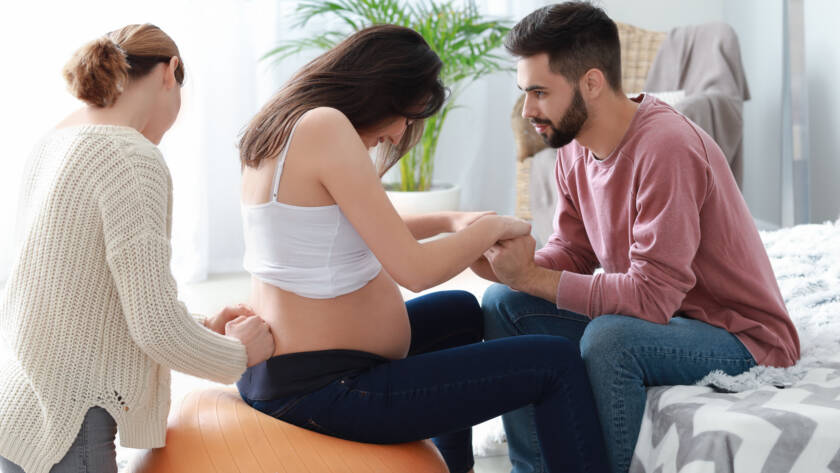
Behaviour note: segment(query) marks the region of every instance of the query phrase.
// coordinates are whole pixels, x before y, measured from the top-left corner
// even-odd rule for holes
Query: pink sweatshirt
[[[624,314],[664,325],[676,314],[726,329],[738,337],[760,365],[791,366],[799,357],[799,340],[780,293],[771,265],[751,216],[720,148],[707,133],[664,103],[645,94],[624,138],[610,156],[600,161],[576,140],[559,150],[555,170],[559,196],[552,237],[535,255],[537,265],[563,271],[557,290],[556,307],[595,317],[604,314]],[[599,265],[605,273],[592,274]]]

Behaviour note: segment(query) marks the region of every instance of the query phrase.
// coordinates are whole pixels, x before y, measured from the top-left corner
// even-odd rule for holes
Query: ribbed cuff
[[[206,327],[205,323],[207,318],[207,317],[201,314],[197,314],[191,313],[191,317],[200,325]]]
[[[566,310],[585,315],[592,318],[590,299],[591,299],[592,287],[594,280],[596,276],[563,271],[561,275],[557,286],[556,307],[562,310]]]
[[[49,473],[53,466],[61,460],[62,455],[48,455],[44,453],[43,449],[33,449],[22,443],[14,443],[10,442],[8,445],[0,444],[0,451],[3,457],[7,460],[13,463],[26,472],[37,473]]]
[[[133,413],[126,415],[122,415],[118,422],[120,445],[127,448],[140,448],[147,449],[163,447],[165,445],[167,420],[169,408],[169,401],[164,405],[151,406],[158,410],[151,412],[145,411],[140,415]],[[165,407],[165,411],[161,410]]]

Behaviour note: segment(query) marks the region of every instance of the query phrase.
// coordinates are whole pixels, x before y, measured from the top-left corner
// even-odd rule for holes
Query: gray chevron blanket
[[[645,415],[630,472],[635,473],[707,472],[711,473],[786,472],[840,472],[840,222],[818,225],[803,225],[771,232],[762,232],[762,237],[790,314],[799,332],[803,356],[796,366],[784,369],[759,367],[735,378],[714,372],[694,386],[659,387],[649,388]]]

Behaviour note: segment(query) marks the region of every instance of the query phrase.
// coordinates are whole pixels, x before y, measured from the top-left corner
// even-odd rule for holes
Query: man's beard
[[[588,117],[588,112],[579,90],[576,86],[572,102],[556,127],[550,120],[544,120],[532,118],[530,122],[548,125],[551,129],[551,134],[541,133],[543,140],[549,147],[558,148],[565,146],[569,143],[577,136]]]

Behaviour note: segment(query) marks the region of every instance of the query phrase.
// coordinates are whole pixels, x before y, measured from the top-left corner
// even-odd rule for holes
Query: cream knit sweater
[[[28,473],[45,473],[67,453],[90,406],[102,406],[117,420],[121,446],[149,449],[164,446],[166,421],[170,403],[170,369],[224,383],[234,383],[246,369],[246,350],[238,340],[216,334],[200,325],[177,299],[176,285],[170,273],[171,181],[167,167],[158,149],[133,128],[101,125],[84,125],[53,131],[38,144],[26,167],[18,221],[17,256],[0,302],[0,454],[21,466]]]

